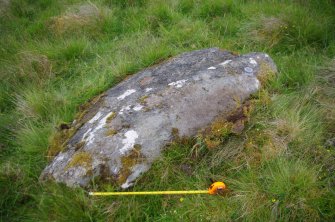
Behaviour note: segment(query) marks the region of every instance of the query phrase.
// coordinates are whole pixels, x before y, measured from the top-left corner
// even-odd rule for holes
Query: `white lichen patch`
[[[125,189],[133,185],[133,182],[131,181],[135,181],[142,173],[147,171],[149,168],[150,167],[146,164],[136,164],[136,165],[132,167],[132,174],[128,176],[128,177],[125,183],[124,182],[121,186],[122,189]]]
[[[125,138],[125,139],[122,140],[123,146],[120,150],[121,155],[122,154],[124,154],[128,151],[132,149],[135,144],[135,142],[138,137],[138,135],[136,131],[134,130],[130,130],[128,131],[124,134]]]
[[[129,182],[127,178],[126,182],[121,185],[122,190],[123,189],[126,189],[132,186],[134,184],[130,182]]]
[[[230,63],[232,60],[227,60],[223,62],[218,65],[224,66]]]
[[[129,111],[131,108],[130,109],[131,105],[127,105],[129,106],[123,106],[119,112],[119,114],[122,114],[120,115],[124,114],[125,111]]]
[[[209,70],[215,70],[217,68],[213,66],[212,66],[207,69]]]
[[[112,165],[111,170],[113,173],[113,174],[117,175],[118,174],[120,170],[119,167],[115,166],[113,166]]]
[[[136,92],[136,90],[134,89],[129,89],[131,90],[126,90],[123,94],[116,98],[119,100],[122,100],[126,98],[128,96]]]
[[[87,145],[89,145],[93,143],[95,139],[95,133],[99,130],[103,128],[106,124],[106,122],[108,118],[113,112],[111,112],[107,114],[101,119],[99,121],[93,130],[91,129],[90,129],[84,133],[83,138],[82,136],[83,141],[85,138],[87,142]],[[87,133],[88,135],[86,138]]]
[[[189,80],[182,79],[184,80],[179,80],[175,82],[172,82],[167,85],[171,86],[174,86],[176,88],[180,88],[184,86],[184,84]]]
[[[257,90],[260,89],[261,83],[260,85],[260,81],[256,78],[255,77],[255,81],[254,85]]]
[[[87,145],[89,145],[93,143],[95,138],[95,134],[97,130],[98,129],[94,129],[94,130],[90,132],[86,138]]]
[[[264,55],[266,56],[264,57],[269,58],[269,55],[267,54]]]
[[[59,162],[63,160],[65,157],[64,153],[60,152],[56,158],[55,157],[55,162]]]
[[[109,113],[102,118],[98,123],[98,124],[95,129],[95,131],[100,129],[104,127],[106,123],[108,118],[113,112],[111,112]]]
[[[257,64],[257,63],[253,58],[249,58],[249,63],[253,65],[254,66],[258,65]]]
[[[87,130],[83,135],[82,139],[83,141],[86,137],[88,133],[92,131],[91,127],[90,129]]]
[[[153,88],[147,88],[146,87],[145,92],[149,92],[153,90]]]
[[[142,105],[138,104],[134,107],[133,106],[133,110],[135,111],[139,111],[144,107]]]
[[[99,111],[88,123],[92,123],[91,124],[98,120],[102,115],[103,114]]]

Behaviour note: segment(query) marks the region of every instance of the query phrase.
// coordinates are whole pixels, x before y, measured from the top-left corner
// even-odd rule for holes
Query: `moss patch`
[[[104,134],[107,136],[113,136],[117,134],[117,130],[113,129],[108,129],[110,130],[106,130],[108,131]]]
[[[225,138],[229,136],[231,133],[231,129],[233,124],[222,118],[220,118],[212,123],[204,132],[202,136],[203,140],[205,143],[208,149],[213,149],[217,147],[221,144],[221,142],[225,140]]]
[[[146,99],[150,96],[146,95],[139,98],[139,103],[142,105],[146,105],[147,103]]]
[[[49,161],[53,159],[58,153],[65,150],[67,143],[71,137],[75,134],[77,130],[93,117],[96,113],[102,102],[102,98],[107,95],[103,93],[89,101],[79,107],[79,110],[75,117],[77,123],[71,125],[65,123],[61,123],[59,127],[56,128],[60,129],[54,133],[49,139],[49,144],[47,156]],[[81,142],[76,145],[77,150],[81,148],[84,144]]]
[[[135,144],[133,148],[128,154],[128,155],[121,157],[121,159],[122,167],[120,171],[119,176],[117,179],[117,183],[120,185],[126,182],[126,181],[128,177],[132,172],[132,167],[135,166],[135,165],[143,162],[145,157],[141,154],[141,145],[139,144]]]
[[[65,170],[66,170],[72,167],[81,166],[88,170],[91,170],[92,164],[92,157],[90,153],[86,152],[79,152],[73,155],[72,159],[65,168]]]
[[[76,129],[72,128],[68,129],[57,131],[49,138],[49,144],[48,151],[47,155],[49,160],[50,160],[60,152],[64,150],[65,150],[68,140],[73,136],[76,131]]]
[[[80,149],[85,145],[85,141],[82,141],[80,142],[75,145],[75,149],[76,151]]]
[[[205,129],[198,137],[204,142],[208,149],[213,149],[219,146],[223,142],[232,134],[238,135],[243,131],[245,123],[249,120],[252,107],[251,103],[248,101],[241,105],[240,105],[226,117],[219,117],[214,121],[212,122],[210,126]]]
[[[258,72],[257,79],[261,82],[262,86],[266,86],[270,81],[274,79],[275,75],[275,71],[274,73],[273,70],[267,63],[263,62],[261,64],[260,62],[260,67]]]
[[[116,112],[112,112],[108,117],[107,116],[106,123],[109,123],[117,116]]]

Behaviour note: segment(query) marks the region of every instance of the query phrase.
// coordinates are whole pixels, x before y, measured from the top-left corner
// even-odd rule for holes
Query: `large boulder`
[[[164,146],[172,140],[176,131],[180,137],[192,137],[218,117],[227,117],[253,93],[259,90],[263,79],[277,71],[274,63],[268,55],[263,53],[253,53],[242,55],[238,55],[215,48],[193,51],[170,59],[162,64],[151,67],[136,74],[112,88],[100,97],[100,101],[92,103],[80,120],[75,120],[70,129],[75,132],[66,143],[64,148],[42,172],[41,179],[51,178],[58,182],[62,182],[70,186],[87,186],[92,178],[97,177],[114,180],[123,188],[129,187],[140,174],[148,170],[155,159],[159,157]]]

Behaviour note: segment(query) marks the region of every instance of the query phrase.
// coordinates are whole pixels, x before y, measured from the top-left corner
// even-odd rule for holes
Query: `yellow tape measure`
[[[150,191],[130,192],[89,192],[89,195],[94,196],[115,196],[134,195],[171,195],[190,194],[211,194],[209,195],[221,194],[227,188],[225,184],[222,182],[215,182],[211,184],[211,186],[207,189],[209,190],[199,190],[179,191]]]

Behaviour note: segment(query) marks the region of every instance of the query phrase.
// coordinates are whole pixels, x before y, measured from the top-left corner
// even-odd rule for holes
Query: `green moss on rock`
[[[47,152],[48,159],[52,159],[55,156],[60,152],[64,150],[65,150],[68,140],[73,136],[76,131],[76,129],[72,128],[68,129],[66,129],[57,131],[49,138],[49,142],[48,153]]]
[[[110,130],[106,130],[108,131],[104,134],[107,136],[113,136],[117,134],[117,130],[113,129],[108,129]]]
[[[113,112],[107,117],[106,122],[106,123],[110,123],[116,116],[117,115],[116,112]]]
[[[65,168],[65,170],[66,170],[72,167],[81,166],[88,170],[91,170],[92,166],[92,157],[90,153],[86,152],[79,152],[73,155],[72,159]]]
[[[139,103],[142,105],[146,105],[147,104],[146,100],[148,97],[148,95],[146,95],[139,98]]]
[[[141,153],[141,148],[142,148],[140,144],[135,144],[133,148],[129,153],[128,155],[121,157],[122,168],[121,169],[118,176],[117,183],[121,185],[121,184],[125,183],[127,179],[132,172],[132,167],[139,163],[143,162],[144,158],[142,154]]]

